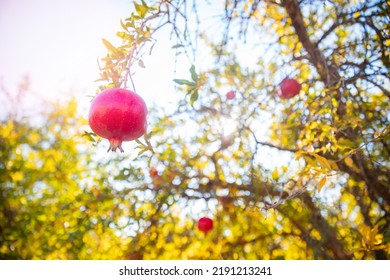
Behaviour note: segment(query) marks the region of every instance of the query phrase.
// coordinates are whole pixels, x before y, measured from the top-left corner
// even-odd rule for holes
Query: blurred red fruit
[[[280,90],[278,93],[280,97],[284,99],[288,99],[293,97],[297,95],[300,91],[301,90],[301,86],[295,79],[285,78],[280,84]]]
[[[198,224],[197,225],[199,230],[205,233],[212,230],[213,228],[213,220],[207,217],[203,217],[198,220]]]
[[[154,178],[158,176],[158,170],[157,172],[156,168],[153,167],[149,170],[149,174],[151,178]]]
[[[226,98],[232,100],[230,99],[234,99],[236,94],[234,90],[233,92],[232,90],[226,93]]]

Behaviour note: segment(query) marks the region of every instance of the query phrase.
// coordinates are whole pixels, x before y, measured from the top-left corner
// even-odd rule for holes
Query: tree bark
[[[311,215],[310,219],[313,226],[320,232],[323,239],[322,240],[324,247],[332,252],[335,259],[340,259],[344,260],[351,259],[351,254],[346,251],[341,241],[337,238],[337,234],[335,229],[331,226],[321,214],[319,209],[315,205],[312,200],[309,194],[306,192],[301,195],[302,200],[305,204],[311,211]]]
[[[340,85],[341,78],[338,72],[338,67],[336,62],[330,59],[326,59],[316,43],[311,41],[308,34],[299,5],[298,0],[284,0],[282,4],[288,15],[297,34],[299,40],[302,44],[304,48],[308,53],[309,60],[315,67],[320,77],[326,88],[330,89],[338,104],[336,115],[339,120],[344,119],[346,114],[346,106],[342,96],[342,89]],[[354,180],[366,182],[365,183],[371,198],[372,199],[382,205],[388,206],[390,202],[389,172],[382,177],[386,177],[385,181],[381,180],[379,175],[384,172],[370,165],[369,159],[360,154],[353,157],[358,157],[358,161],[361,172],[359,173],[342,163],[338,164],[340,170],[349,174]],[[346,137],[352,141],[356,141],[358,137],[357,132],[347,128],[339,134],[339,137]]]

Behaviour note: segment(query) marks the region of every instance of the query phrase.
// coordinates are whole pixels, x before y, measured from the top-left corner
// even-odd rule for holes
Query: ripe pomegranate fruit
[[[199,230],[205,233],[205,234],[213,229],[213,220],[207,217],[203,217],[199,219],[197,225]]]
[[[295,79],[285,78],[280,84],[280,90],[278,93],[280,97],[284,99],[288,99],[293,97],[297,95],[300,91],[301,90],[301,86]]]
[[[232,91],[228,91],[226,94],[226,98],[232,100],[230,99],[234,99],[236,94],[235,91],[231,90]]]
[[[149,174],[151,178],[154,178],[158,176],[158,172],[156,168],[154,167],[153,167],[149,170]]]
[[[89,113],[89,124],[93,132],[100,136],[109,140],[110,144],[109,151],[111,150],[115,152],[117,148],[123,153],[122,141],[130,141],[139,138],[146,132],[147,126],[147,120],[146,120],[148,111],[144,100],[137,94],[129,90],[118,88],[110,88],[104,90],[95,97],[91,105]]]

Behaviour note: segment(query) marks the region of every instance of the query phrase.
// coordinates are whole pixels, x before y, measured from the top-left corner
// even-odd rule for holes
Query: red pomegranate
[[[123,141],[130,141],[138,138],[145,134],[147,127],[147,115],[148,111],[144,100],[137,94],[129,90],[118,88],[111,88],[104,90],[95,97],[91,105],[89,113],[89,124],[93,132],[100,136],[109,140],[110,144],[108,151],[112,150],[114,153],[118,147],[122,153],[123,150],[121,145]]]
[[[231,90],[232,91],[228,91],[226,94],[226,98],[232,100],[230,99],[234,99],[236,94],[235,95],[235,91]]]
[[[158,176],[158,172],[156,168],[154,167],[153,167],[149,170],[149,174],[151,178],[154,178]]]
[[[301,86],[295,79],[285,78],[280,84],[280,91],[278,92],[279,96],[283,99],[287,99],[291,98],[295,96],[300,92],[301,88]]]
[[[198,220],[198,224],[197,225],[199,230],[205,233],[206,233],[212,230],[213,228],[213,220],[207,217],[203,217]]]

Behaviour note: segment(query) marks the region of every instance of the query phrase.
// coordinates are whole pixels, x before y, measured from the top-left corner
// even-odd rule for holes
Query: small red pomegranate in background
[[[118,88],[110,88],[105,90],[104,90],[95,97],[91,105],[89,113],[89,124],[93,132],[100,136],[109,140],[110,144],[108,151],[112,150],[114,153],[118,147],[122,153],[123,150],[121,145],[123,141],[130,141],[138,138],[145,134],[147,127],[147,108],[143,99],[135,93],[129,90]]]
[[[232,91],[228,91],[226,94],[226,98],[230,100],[235,98],[236,93],[234,92],[236,91],[230,90]]]
[[[156,168],[154,167],[153,167],[149,170],[149,174],[151,178],[154,178],[158,176],[158,172]]]
[[[278,93],[280,97],[284,99],[288,99],[293,97],[297,95],[300,91],[301,90],[301,86],[295,79],[285,78],[280,84],[280,90]]]
[[[205,233],[205,234],[213,229],[213,220],[207,217],[203,217],[199,219],[197,225],[199,230]]]

